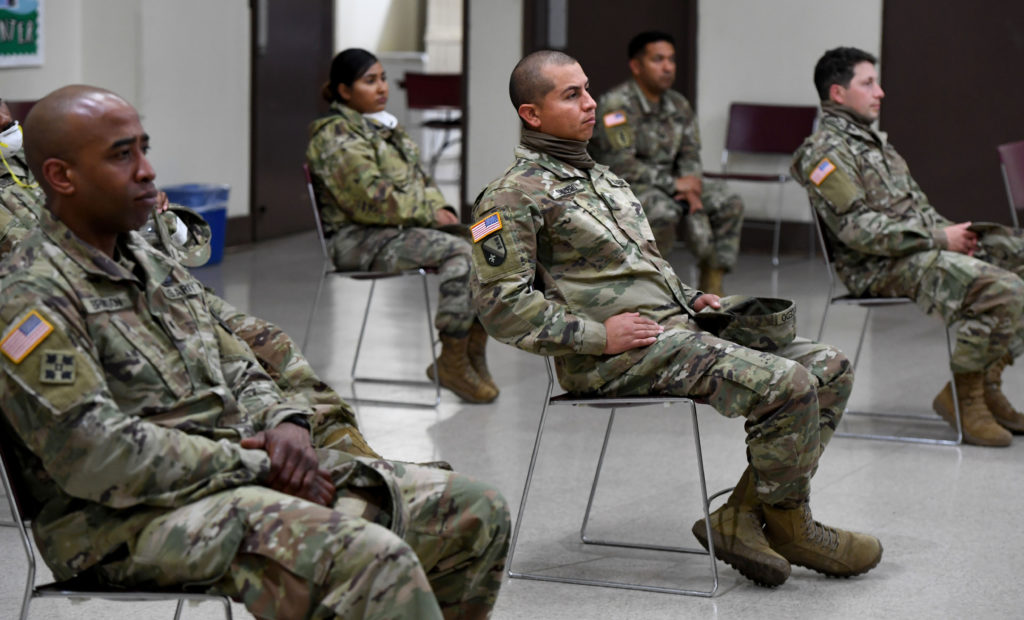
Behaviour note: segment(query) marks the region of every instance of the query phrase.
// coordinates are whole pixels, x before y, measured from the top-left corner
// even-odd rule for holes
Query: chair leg
[[[587,539],[586,531],[595,495],[603,465],[615,417],[615,409],[613,408],[610,412],[603,441],[590,492],[587,503],[583,521],[580,532],[580,536],[581,542],[588,544],[607,544],[600,541]]]
[[[358,337],[351,370],[350,375],[351,379],[356,380],[357,376],[357,366],[363,340],[372,302],[376,281],[372,280],[363,317],[362,319],[360,332]]]
[[[174,616],[174,620],[180,620],[183,609],[185,603],[185,599],[178,599]]]
[[[435,369],[434,376],[435,397],[434,406],[438,405],[441,400],[441,388],[439,380],[440,374],[437,364],[437,355],[436,351],[437,339],[435,335],[432,318],[427,274],[425,270],[420,269],[420,273],[424,297],[424,302],[426,321],[426,326],[431,354],[432,365]]]
[[[309,341],[314,320],[320,301],[325,281],[328,275],[326,270],[321,273],[313,303],[310,309],[306,325],[302,346],[302,351],[305,352]]]
[[[773,267],[778,267],[780,263],[780,248],[781,226],[784,205],[783,200],[784,195],[783,191],[784,185],[779,183],[779,204],[773,233],[772,262]]]

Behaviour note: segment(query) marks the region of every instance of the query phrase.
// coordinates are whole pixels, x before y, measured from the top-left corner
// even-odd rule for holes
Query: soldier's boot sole
[[[961,424],[963,432],[964,441],[970,444],[989,447],[1005,447],[1010,445],[1012,441],[1012,434],[1003,428],[993,419],[994,424],[999,430],[990,428],[988,433],[984,435],[973,432],[969,427],[968,417],[970,413],[962,405],[961,410]],[[948,382],[943,390],[933,399],[933,410],[953,428],[956,429],[955,414],[951,387]]]
[[[712,515],[711,533],[714,544],[715,557],[735,569],[742,575],[759,586],[772,588],[783,584],[791,574],[790,562],[769,548],[765,539],[765,549],[760,550],[744,544],[737,536],[725,534],[717,529],[723,527],[720,512],[724,507]],[[703,519],[698,519],[690,530],[703,548],[708,551],[707,529]],[[742,518],[753,520],[748,526],[760,529],[760,524],[757,517],[754,513],[747,512]]]

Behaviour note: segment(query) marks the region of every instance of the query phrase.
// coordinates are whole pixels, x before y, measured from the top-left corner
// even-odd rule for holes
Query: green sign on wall
[[[33,66],[43,64],[42,15],[43,0],[0,0],[0,67]]]

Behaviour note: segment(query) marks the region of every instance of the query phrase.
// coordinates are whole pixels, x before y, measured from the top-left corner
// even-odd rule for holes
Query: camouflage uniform
[[[460,337],[467,335],[474,318],[469,297],[470,247],[465,239],[436,228],[435,212],[445,206],[444,198],[432,180],[422,171],[418,147],[401,127],[388,129],[340,103],[333,103],[331,114],[313,122],[310,129],[311,138],[306,154],[329,247],[335,267],[341,270],[368,270],[395,271],[420,267],[436,267],[441,282],[435,325],[440,333]]]
[[[1017,357],[1024,349],[1024,323],[1021,318],[1024,307],[1024,239],[1021,232],[993,224],[979,234],[979,248],[974,257],[948,250],[944,228],[954,223],[938,214],[910,173],[906,162],[887,141],[887,137],[836,104],[826,101],[818,130],[794,154],[792,174],[807,190],[812,206],[821,218],[834,247],[836,271],[852,294],[884,297],[911,296],[926,313],[940,315],[947,325],[960,320],[952,363],[954,373],[979,372],[1008,352]]]
[[[473,617],[482,617],[494,602],[507,548],[508,513],[501,495],[491,487],[449,472],[318,449],[321,467],[330,471],[339,494],[329,509],[261,486],[271,466],[266,451],[241,449],[239,440],[287,421],[311,425],[312,410],[304,397],[283,397],[246,345],[211,312],[204,288],[180,266],[133,234],[122,236],[115,261],[80,241],[61,223],[45,212],[39,225],[0,266],[0,324],[4,338],[0,392],[5,436],[13,439],[21,482],[33,495],[32,527],[45,561],[59,580],[83,573],[124,585],[190,585],[239,598],[258,617]],[[18,337],[27,344],[17,351]]]
[[[663,256],[667,257],[673,245],[679,219],[683,218],[686,245],[702,265],[728,271],[734,267],[738,255],[744,205],[738,195],[726,193],[724,183],[704,181],[702,197],[703,209],[687,216],[675,198],[675,178],[686,176],[701,177],[700,140],[695,114],[683,95],[673,90],[664,93],[657,108],[642,93],[634,80],[630,79],[604,94],[598,102],[596,128],[590,147],[593,157],[627,181],[644,208]]]
[[[660,257],[642,208],[625,182],[600,163],[586,172],[520,145],[513,166],[485,189],[474,208],[474,219],[498,214],[502,226],[474,244],[474,297],[480,318],[494,338],[530,352],[554,356],[560,384],[570,392],[615,395],[658,393],[693,397],[708,403],[724,415],[746,417],[748,456],[757,475],[758,491],[764,502],[777,505],[795,504],[807,497],[811,475],[838,422],[852,386],[852,372],[846,358],[835,348],[799,339],[776,354],[755,351],[718,338],[697,328],[686,311],[699,292],[680,282],[668,262]],[[665,329],[654,345],[605,356],[605,319],[632,310],[657,322]]]
[[[305,397],[316,411],[312,421],[313,440],[316,447],[341,450],[357,456],[381,458],[368,444],[359,431],[353,410],[338,394],[318,377],[293,340],[276,325],[239,311],[227,302],[207,290],[207,300],[211,311],[249,345],[263,368],[275,382],[281,391],[294,397]],[[0,232],[0,260],[10,253],[16,243],[25,237],[38,226],[38,214],[44,207],[44,196],[38,188],[27,191],[13,184],[3,185],[10,177],[0,177]],[[170,254],[154,231],[149,230],[141,235],[158,250]],[[175,217],[172,211],[166,211],[163,216]],[[209,233],[194,237],[209,239]]]
[[[19,153],[4,159],[6,164],[0,171],[0,256],[6,255],[16,243],[26,236],[28,231],[35,227],[44,201],[43,194],[28,169],[23,154]]]

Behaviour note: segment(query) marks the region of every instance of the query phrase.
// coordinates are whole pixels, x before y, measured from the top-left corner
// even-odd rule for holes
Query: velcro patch
[[[39,380],[41,384],[73,384],[75,380],[75,352],[70,350],[55,350],[43,349]]]
[[[478,242],[492,233],[501,229],[502,225],[500,214],[494,213],[474,224],[470,229],[474,243]]]
[[[189,281],[180,284],[163,286],[164,294],[170,299],[178,299],[184,297],[189,297],[199,295],[202,291],[202,286],[196,281]]]
[[[549,194],[552,199],[559,200],[572,196],[584,190],[584,185],[580,180],[575,180],[570,183],[561,187],[556,188],[550,191]]]
[[[25,318],[10,330],[0,343],[0,349],[13,363],[18,364],[42,342],[54,330],[53,326],[40,315],[36,310],[32,310]]]
[[[603,116],[603,122],[605,126],[609,128],[624,124],[627,120],[625,112],[621,110],[618,111],[610,112]]]
[[[123,293],[102,297],[87,297],[82,300],[87,313],[91,314],[103,312],[111,312],[125,309],[131,306],[131,302],[127,294]]]
[[[507,251],[501,233],[488,237],[482,244],[481,248],[485,259],[490,266],[495,267],[503,264],[507,256]]]
[[[809,178],[816,186],[820,186],[823,181],[834,171],[836,170],[836,166],[827,158],[825,158],[811,171]]]

